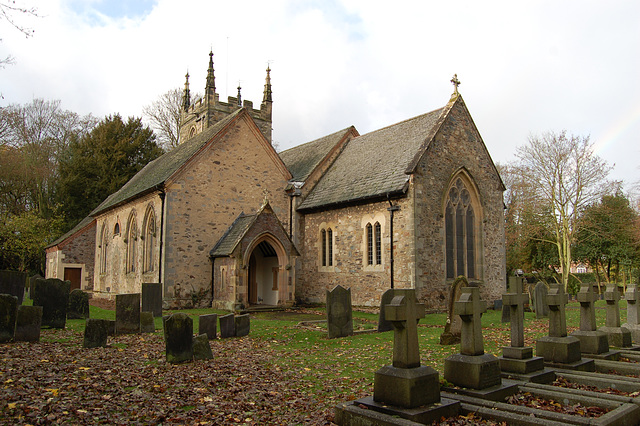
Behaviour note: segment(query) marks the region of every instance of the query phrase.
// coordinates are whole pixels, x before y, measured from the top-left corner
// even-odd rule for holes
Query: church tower
[[[191,98],[189,86],[189,74],[187,73],[182,99],[181,110],[180,143],[186,141],[240,108],[245,108],[256,123],[267,140],[272,143],[272,95],[270,75],[271,69],[267,67],[262,103],[259,109],[254,109],[252,101],[242,100],[239,86],[237,97],[228,96],[228,102],[220,102],[219,95],[216,91],[213,61],[213,52],[210,52],[204,96],[191,102]]]

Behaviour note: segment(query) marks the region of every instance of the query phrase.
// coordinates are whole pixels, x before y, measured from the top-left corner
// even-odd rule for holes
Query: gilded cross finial
[[[458,90],[458,86],[462,83],[458,80],[457,75],[458,74],[454,74],[453,78],[450,80],[454,86],[454,94],[457,95],[459,94]]]

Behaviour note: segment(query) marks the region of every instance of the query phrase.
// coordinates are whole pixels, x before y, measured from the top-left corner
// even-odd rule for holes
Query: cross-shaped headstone
[[[514,293],[509,293],[503,294],[502,298],[504,306],[509,306],[510,310],[511,332],[511,347],[524,347],[524,304],[529,301],[528,294],[523,294],[523,289],[522,280],[515,280],[512,285],[515,289],[511,288]]]
[[[458,74],[454,74],[453,78],[450,80],[454,86],[454,94],[458,95],[458,86],[462,83],[458,80],[457,75]]]
[[[386,320],[391,321],[394,328],[394,340],[393,367],[402,368],[413,368],[420,367],[420,361],[418,343],[417,324],[420,318],[425,317],[425,305],[418,302],[413,289],[398,289],[390,304],[385,306],[385,310]]]
[[[587,284],[582,284],[576,298],[580,304],[580,331],[595,331],[597,328],[596,324],[594,304],[597,298],[597,297],[593,289],[593,285],[589,283]]]
[[[606,309],[606,327],[620,327],[621,323],[619,306],[620,294],[616,284],[609,283],[606,287],[604,298],[607,304]]]
[[[564,288],[557,284],[551,284],[546,298],[546,302],[549,307],[549,337],[567,337],[565,305],[568,301],[567,295],[564,291]]]
[[[639,325],[640,315],[640,303],[638,303],[640,300],[640,290],[639,292],[636,284],[629,284],[625,293],[625,299],[627,302],[627,324],[632,325]]]
[[[481,320],[481,316],[487,309],[486,302],[480,299],[479,293],[479,289],[475,287],[464,287],[459,300],[455,302],[454,309],[454,313],[460,316],[462,320],[460,353],[464,355],[480,355],[484,354]]]

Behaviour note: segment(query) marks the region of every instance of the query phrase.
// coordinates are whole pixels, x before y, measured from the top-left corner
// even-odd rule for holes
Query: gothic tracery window
[[[333,245],[334,243],[334,239],[333,230],[330,228],[322,228],[320,232],[321,256],[321,267],[329,267],[333,266],[334,262],[334,249]]]
[[[153,209],[149,207],[145,219],[143,233],[144,237],[143,250],[144,248],[143,261],[143,272],[151,272],[155,270],[155,263],[154,259],[156,242],[156,228],[155,215]]]
[[[448,191],[445,214],[446,277],[450,279],[461,275],[470,278],[477,278],[476,263],[476,235],[477,231],[476,216],[471,200],[472,196],[462,180],[459,177]]]
[[[107,251],[108,235],[106,224],[103,224],[101,232],[99,249],[100,257],[99,262],[100,260],[99,268],[100,274],[105,274],[107,270]]]
[[[127,230],[127,240],[126,273],[132,273],[136,271],[136,251],[138,235],[136,220],[135,214],[132,214],[129,219]]]

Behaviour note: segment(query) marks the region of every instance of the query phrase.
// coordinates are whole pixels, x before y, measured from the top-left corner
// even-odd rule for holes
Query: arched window
[[[375,264],[377,265],[381,265],[382,263],[381,234],[381,226],[379,222],[376,222],[374,226],[375,249]]]
[[[366,257],[368,266],[378,265],[382,265],[382,249],[381,226],[380,222],[375,222],[375,224],[367,223],[365,228],[366,230]]]
[[[132,273],[136,271],[136,249],[137,245],[138,233],[136,221],[136,217],[133,212],[130,216],[127,228],[127,240],[126,273]]]
[[[327,252],[326,247],[327,249],[326,238],[327,238],[326,231],[327,230],[323,229],[321,231],[321,241],[322,249],[321,247],[322,253],[322,263],[321,261],[322,266],[327,266]]]
[[[105,274],[107,270],[107,253],[108,235],[106,224],[103,224],[99,241],[99,251],[100,255],[99,264],[99,270],[100,274]]]
[[[320,267],[332,267],[334,264],[334,234],[332,228],[326,227],[323,223],[320,230],[320,239],[319,243],[321,247],[319,247],[320,253]]]
[[[150,206],[147,210],[143,227],[143,234],[144,238],[143,249],[144,250],[143,257],[143,272],[153,272],[155,269],[155,262],[156,230],[155,214],[153,208]]]
[[[374,240],[373,237],[373,228],[371,224],[372,223],[367,223],[366,227],[367,241],[367,264],[369,265],[373,265]]]
[[[471,201],[472,197],[467,187],[461,178],[457,178],[449,190],[445,210],[445,237],[446,277],[451,279],[461,275],[470,278],[478,278],[476,263],[476,248],[477,218]]]
[[[331,228],[330,227],[327,231],[327,266],[333,266],[333,233]]]
[[[118,222],[116,222],[116,224],[114,226],[114,236],[119,235],[120,233],[120,226]]]

